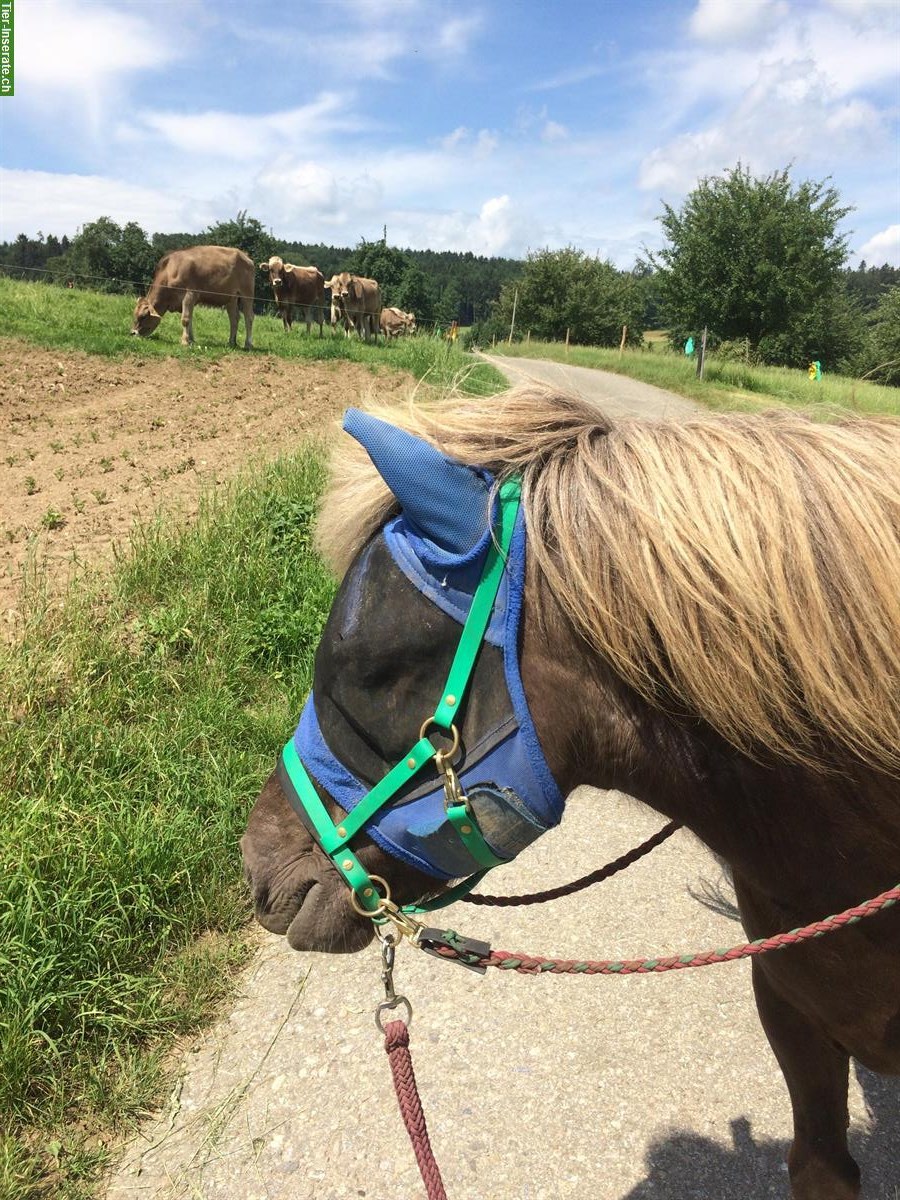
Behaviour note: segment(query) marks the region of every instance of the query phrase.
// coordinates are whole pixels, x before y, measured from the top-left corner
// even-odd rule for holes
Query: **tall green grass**
[[[563,344],[532,341],[528,343],[501,344],[490,352],[507,356],[540,358],[622,374],[683,395],[713,409],[750,410],[781,405],[817,410],[825,416],[837,409],[847,409],[872,414],[900,414],[900,390],[826,372],[820,382],[810,381],[806,371],[784,368],[755,366],[711,355],[706,361],[703,380],[696,378],[696,361],[662,348],[657,342],[653,351],[626,350],[620,355],[617,349],[573,346],[567,351]]]
[[[310,547],[310,527],[321,482],[320,459],[311,451],[256,470],[206,501],[190,526],[162,519],[139,527],[111,574],[76,584],[63,611],[32,598],[22,643],[0,649],[0,674],[4,678],[0,764],[0,1196],[25,1198],[52,1179],[54,1195],[87,1196],[106,1152],[92,1135],[132,1119],[159,1087],[162,1057],[173,1036],[192,1028],[228,990],[230,971],[244,956],[240,931],[250,911],[241,877],[238,844],[249,807],[293,726],[310,680],[313,655],[332,596],[332,583]]]
[[[195,346],[182,348],[180,314],[168,313],[152,336],[146,339],[130,336],[135,298],[111,295],[41,283],[19,282],[0,275],[0,308],[3,312],[3,334],[22,338],[37,345],[114,357],[179,357],[193,361],[246,352],[228,349],[229,321],[223,309],[195,308],[193,322]],[[304,325],[295,324],[291,333],[285,333],[281,320],[267,313],[255,317],[253,328],[254,353],[268,353],[301,363],[305,361],[345,361],[359,363],[376,372],[383,370],[405,371],[440,388],[456,384],[472,394],[489,394],[506,386],[502,376],[487,364],[479,361],[445,340],[423,335],[369,344],[331,332],[328,326],[320,339],[317,327],[307,336]],[[239,319],[238,346],[244,345],[243,318]]]

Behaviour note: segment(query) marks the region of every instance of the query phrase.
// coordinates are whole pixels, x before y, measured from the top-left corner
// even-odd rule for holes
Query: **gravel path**
[[[646,977],[524,977],[491,971],[483,977],[402,947],[394,979],[412,1002],[411,1048],[434,1149],[451,1200],[762,1200],[788,1195],[784,1158],[790,1133],[790,1109],[781,1076],[757,1022],[746,962]],[[280,938],[259,932],[260,947],[232,1012],[193,1045],[167,1108],[129,1145],[106,1200],[344,1200],[422,1200],[424,1190],[400,1120],[373,1011],[381,996],[377,948],[347,958],[291,952]],[[504,949],[578,957],[640,957],[735,944],[744,936],[728,910],[729,890],[714,859],[691,835],[682,830],[649,857],[591,892],[530,909],[485,909],[459,904],[445,910],[439,922]],[[665,821],[626,796],[584,788],[570,798],[564,823],[491,877],[491,892],[530,891],[579,876],[645,839]],[[851,1089],[853,1148],[867,1178],[866,1200],[895,1200],[900,1193],[900,1084],[857,1070]],[[691,406],[681,398],[614,375],[553,364],[492,359],[501,370],[586,389],[611,411],[673,414]]]

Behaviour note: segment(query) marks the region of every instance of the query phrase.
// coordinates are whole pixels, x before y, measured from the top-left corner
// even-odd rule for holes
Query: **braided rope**
[[[387,1053],[400,1109],[426,1189],[428,1200],[446,1200],[446,1194],[440,1172],[433,1155],[420,1098],[418,1093],[409,1046],[409,1032],[405,1021],[397,1020],[385,1023],[385,1049]]]
[[[628,867],[650,852],[681,828],[680,823],[672,821],[640,845],[595,871],[568,884],[541,892],[509,896],[501,896],[478,893],[460,897],[460,902],[486,906],[519,906],[537,904],[569,895],[605,880]]]
[[[547,974],[622,975],[655,973],[716,964],[768,953],[819,937],[862,920],[896,904],[900,898],[900,884],[862,904],[848,909],[841,913],[793,930],[724,949],[716,949],[698,953],[648,959],[617,961],[566,960],[516,954],[499,950],[474,960],[468,955],[466,962],[481,966],[533,975]],[[460,957],[450,947],[441,947],[434,952],[451,959]]]

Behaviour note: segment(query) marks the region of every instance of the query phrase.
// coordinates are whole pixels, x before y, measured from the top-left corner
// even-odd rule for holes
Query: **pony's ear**
[[[462,555],[467,553],[482,537],[489,524],[490,479],[486,474],[447,458],[429,442],[357,409],[348,409],[342,427],[365,448],[379,473],[400,504],[405,516],[419,533],[447,552]]]

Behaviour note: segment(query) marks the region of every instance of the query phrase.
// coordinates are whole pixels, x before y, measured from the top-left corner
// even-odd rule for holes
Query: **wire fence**
[[[108,276],[65,271],[55,268],[40,268],[0,262],[0,271],[13,275],[20,272],[35,275],[52,276],[47,282],[66,287],[73,287],[76,280],[98,281],[118,289],[128,289],[136,296],[147,295],[153,280],[145,282]],[[347,309],[343,304],[337,310],[332,300],[305,302],[285,298],[280,301],[273,297],[261,295],[254,293],[249,299],[263,311],[257,314],[278,316],[285,306],[307,309],[321,309],[324,315],[330,311],[330,322],[335,328],[344,313],[349,317],[356,318],[372,315],[368,309]],[[414,317],[416,331],[423,328],[432,333],[440,333],[447,323]],[[205,296],[215,296],[230,301],[235,293],[203,288]],[[106,292],[99,288],[84,288],[113,295],[126,295],[124,290]],[[181,292],[190,289],[172,289]]]

